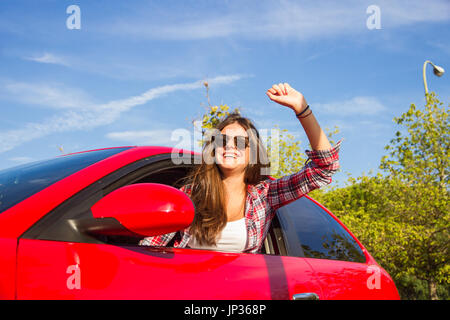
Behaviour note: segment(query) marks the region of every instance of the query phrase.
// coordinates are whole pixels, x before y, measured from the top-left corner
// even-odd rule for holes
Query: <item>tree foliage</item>
[[[408,110],[399,117],[394,118],[394,121],[405,128],[406,132],[402,134],[401,129],[395,133],[396,137],[392,139],[385,149],[389,151],[389,155],[384,156],[381,161],[381,168],[386,170],[392,175],[398,176],[403,180],[413,184],[419,184],[436,185],[444,189],[449,183],[450,157],[450,149],[449,145],[450,137],[448,118],[449,106],[444,107],[442,102],[438,100],[433,92],[427,95],[427,103],[423,110],[418,109],[413,103]]]
[[[375,258],[394,278],[405,298],[420,297],[408,295],[426,285],[426,298],[437,299],[439,291],[442,297],[449,297],[450,268],[449,263],[449,186],[448,181],[449,159],[449,139],[448,106],[444,107],[434,94],[429,94],[424,110],[419,110],[413,103],[408,110],[393,120],[401,127],[395,136],[385,148],[389,153],[381,158],[380,168],[385,174],[378,173],[375,177],[363,176],[349,179],[349,186],[333,190],[326,194],[321,194],[321,201],[343,221],[365,245]]]
[[[443,284],[448,286],[450,282],[449,223],[450,208],[449,203],[450,138],[450,128],[448,120],[448,113],[450,105],[446,106],[436,98],[435,93],[429,93],[426,98],[427,102],[423,110],[417,109],[415,105],[411,104],[409,110],[393,121],[405,128],[406,132],[397,131],[395,136],[386,148],[390,153],[381,159],[380,168],[386,171],[393,180],[397,180],[398,184],[393,193],[398,201],[386,200],[395,209],[395,213],[404,228],[409,231],[411,241],[406,250],[408,257],[405,267],[406,273],[428,282],[430,299],[437,299],[436,284]]]

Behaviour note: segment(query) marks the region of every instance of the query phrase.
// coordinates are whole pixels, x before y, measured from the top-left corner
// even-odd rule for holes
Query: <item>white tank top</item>
[[[233,221],[227,223],[225,227],[222,231],[215,246],[199,245],[194,237],[191,238],[188,244],[189,248],[202,249],[215,250],[219,251],[234,252],[242,252],[245,248],[246,243],[247,239],[247,232],[245,222],[245,218],[241,218],[241,219]]]

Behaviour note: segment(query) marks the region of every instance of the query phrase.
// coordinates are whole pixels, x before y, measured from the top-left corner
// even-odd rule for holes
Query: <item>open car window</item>
[[[83,233],[76,229],[76,221],[84,219],[93,218],[91,207],[103,197],[113,191],[119,188],[130,184],[148,182],[161,183],[177,187],[180,183],[180,177],[184,177],[190,169],[190,165],[175,165],[171,162],[170,154],[163,154],[146,158],[126,166],[97,181],[91,185],[70,198],[51,211],[28,230],[24,233],[23,238],[87,243],[103,243],[137,245],[140,238],[133,238],[121,236],[96,236]]]

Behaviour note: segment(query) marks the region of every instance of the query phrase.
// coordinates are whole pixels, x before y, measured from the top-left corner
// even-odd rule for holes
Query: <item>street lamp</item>
[[[423,69],[423,77],[425,92],[426,99],[429,99],[427,98],[428,94],[428,88],[426,80],[426,66],[428,63],[432,65],[433,67],[433,73],[437,76],[441,77],[444,73],[445,72],[444,68],[443,68],[432,63],[431,61],[427,60],[424,62]]]

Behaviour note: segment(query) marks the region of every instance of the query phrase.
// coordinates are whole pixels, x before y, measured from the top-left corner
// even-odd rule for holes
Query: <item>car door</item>
[[[153,182],[177,185],[177,181],[186,173],[185,166],[175,166],[169,159],[158,158],[157,162],[134,163],[132,169],[124,168],[98,181],[66,201],[39,221],[19,239],[17,266],[17,299],[290,299],[295,292],[307,292],[320,290],[320,286],[314,277],[311,266],[302,259],[261,254],[237,253],[227,253],[204,250],[148,247],[141,247],[137,245],[139,239],[128,237],[96,237],[78,232],[74,225],[75,220],[93,216],[89,208],[103,196],[124,185],[143,182]]]
[[[317,290],[318,285],[309,281],[312,274],[310,266],[300,261],[294,263],[284,262],[290,257],[284,257],[255,254],[224,253],[205,250],[143,247],[42,240],[22,239],[19,245],[17,299],[262,299],[289,299],[291,295],[290,286],[302,292]],[[313,284],[316,288],[311,289]]]
[[[291,256],[301,257],[312,267],[322,288],[322,299],[399,299],[398,293],[392,280],[384,269],[380,267],[370,255],[331,213],[310,198],[306,196],[279,209],[277,213],[285,236],[286,253]]]

